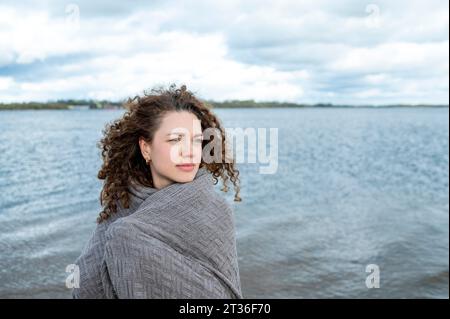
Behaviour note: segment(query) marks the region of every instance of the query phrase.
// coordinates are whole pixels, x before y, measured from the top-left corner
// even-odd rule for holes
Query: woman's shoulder
[[[125,217],[119,218],[109,224],[105,231],[104,238],[105,236],[105,241],[117,240],[118,239],[122,242],[125,238],[129,238],[134,232],[132,222],[130,218],[131,215]]]
[[[220,212],[225,213],[230,216],[232,216],[234,212],[232,206],[222,192],[220,193],[216,190],[215,189],[213,193],[212,191],[212,196],[210,202],[210,203],[218,208]]]

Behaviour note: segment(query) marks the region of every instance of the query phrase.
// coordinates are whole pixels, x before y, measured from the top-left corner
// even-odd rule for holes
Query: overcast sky
[[[304,103],[371,104],[410,103],[449,104],[449,9],[447,0],[399,1],[358,1],[354,0],[324,1],[261,1],[114,1],[93,0],[67,1],[16,1],[0,0],[0,102],[21,101],[41,101],[72,98],[84,98],[120,100],[157,85],[184,84],[202,98],[220,101],[232,99],[253,99],[257,101],[286,101]]]

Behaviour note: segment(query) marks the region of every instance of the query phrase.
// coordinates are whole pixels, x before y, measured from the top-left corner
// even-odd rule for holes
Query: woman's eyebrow
[[[169,133],[165,136],[176,135],[184,135],[184,133],[180,132],[172,132],[174,133]],[[194,135],[194,137],[201,136],[203,136],[203,134],[201,133]]]

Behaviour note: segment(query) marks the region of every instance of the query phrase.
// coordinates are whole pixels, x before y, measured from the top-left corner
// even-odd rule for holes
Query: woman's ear
[[[151,159],[151,146],[143,139],[145,138],[140,137],[139,140],[139,145],[141,152],[141,153],[145,160],[147,160]]]

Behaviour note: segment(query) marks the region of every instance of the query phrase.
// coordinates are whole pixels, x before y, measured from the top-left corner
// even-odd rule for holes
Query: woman
[[[242,298],[232,209],[223,197],[214,190],[220,176],[223,181],[223,191],[227,191],[227,179],[231,180],[235,189],[235,201],[240,201],[238,179],[239,171],[235,169],[234,162],[226,158],[226,138],[224,130],[216,116],[183,85],[179,90],[173,84],[166,90],[160,88],[128,100],[125,106],[127,110],[122,118],[107,126],[100,144],[102,150],[103,164],[97,176],[105,182],[99,199],[103,208],[97,219],[98,224],[82,253],[75,262],[79,270],[79,286],[72,290],[73,298]],[[209,140],[206,132],[212,133]]]

